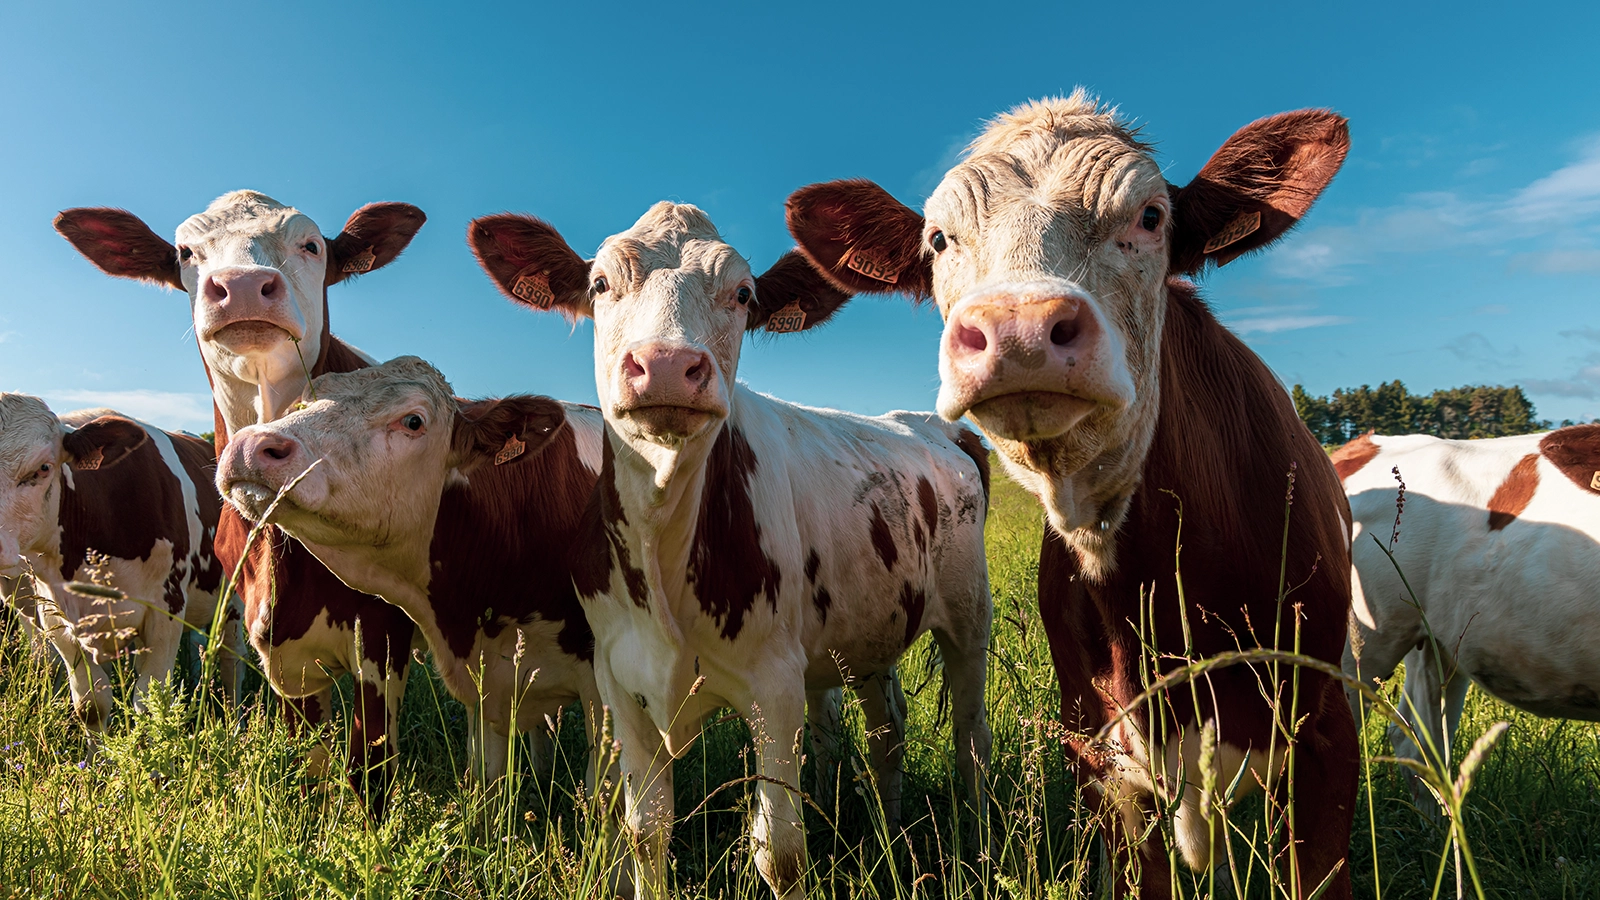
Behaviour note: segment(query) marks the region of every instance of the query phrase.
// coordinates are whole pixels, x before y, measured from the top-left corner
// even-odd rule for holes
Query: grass
[[[187,689],[159,690],[141,716],[122,712],[97,744],[72,717],[58,661],[27,646],[11,615],[0,633],[0,900],[6,897],[596,897],[603,867],[598,818],[582,793],[583,739],[575,712],[560,724],[552,783],[522,776],[497,798],[463,786],[466,713],[421,666],[411,681],[401,725],[402,764],[387,820],[373,828],[347,785],[308,781],[302,772],[309,739],[293,739],[258,689],[234,715]],[[994,789],[994,853],[982,858],[964,840],[966,825],[948,727],[941,720],[932,641],[918,643],[901,667],[910,704],[903,835],[888,835],[876,816],[859,710],[846,710],[855,738],[834,793],[814,760],[806,766],[805,785],[824,809],[808,812],[812,897],[1097,897],[1103,888],[1097,841],[1084,821],[1050,721],[1060,702],[1034,597],[1041,515],[1034,499],[998,476],[988,532],[996,616],[988,698],[996,746],[989,777]],[[1590,723],[1543,720],[1514,711],[1473,689],[1457,742],[1458,758],[1496,721],[1511,727],[1480,770],[1462,816],[1464,828],[1486,896],[1554,898],[1600,896],[1600,728]],[[768,897],[745,844],[749,733],[739,720],[715,723],[675,770],[678,822],[671,849],[676,889],[684,897]],[[1407,777],[1393,764],[1373,761],[1357,814],[1351,861],[1357,896],[1431,897],[1446,832],[1414,811]],[[1370,756],[1389,753],[1379,716],[1365,724]],[[1233,816],[1246,830],[1261,819],[1259,800]],[[1259,869],[1246,894],[1279,897]],[[1235,858],[1248,867],[1248,848],[1235,839]],[[1217,878],[1217,896],[1231,896],[1226,878]],[[1454,894],[1452,867],[1440,895]],[[1383,691],[1397,703],[1397,680]]]

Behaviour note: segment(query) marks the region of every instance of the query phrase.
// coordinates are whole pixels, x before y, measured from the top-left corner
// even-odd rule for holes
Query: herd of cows
[[[887,815],[897,818],[905,707],[893,666],[924,631],[939,643],[958,768],[981,819],[991,738],[984,704],[991,607],[984,547],[991,447],[1047,514],[1037,597],[1061,691],[1067,750],[1124,876],[1147,898],[1168,892],[1167,854],[1145,822],[1169,813],[1179,853],[1195,869],[1215,863],[1217,786],[1295,788],[1282,860],[1299,895],[1351,896],[1348,854],[1360,759],[1352,691],[1318,669],[1243,665],[1212,670],[1197,689],[1142,703],[1151,670],[1242,648],[1289,648],[1362,677],[1386,676],[1406,657],[1412,718],[1436,736],[1458,716],[1468,680],[1538,714],[1600,719],[1592,624],[1596,521],[1581,520],[1600,484],[1600,427],[1465,444],[1420,437],[1363,438],[1327,457],[1264,362],[1213,317],[1190,277],[1273,243],[1301,219],[1341,166],[1350,144],[1345,120],[1327,111],[1288,112],[1244,126],[1186,186],[1169,185],[1138,134],[1083,93],[1019,107],[992,122],[917,214],[868,180],[809,185],[789,197],[786,221],[798,247],[757,275],[695,206],[661,202],[586,260],[543,220],[505,213],[473,220],[466,240],[492,282],[529,310],[593,319],[599,409],[530,395],[462,401],[437,369],[412,356],[379,364],[332,334],[327,288],[395,261],[425,220],[402,202],[364,206],[330,239],[306,215],[253,191],[225,194],[164,240],[132,213],[103,207],[63,211],[55,228],[104,273],[185,290],[215,406],[215,446],[101,409],[57,416],[35,397],[0,393],[0,573],[8,599],[34,636],[59,651],[77,714],[100,729],[114,712],[106,663],[137,646],[134,698],[172,671],[184,628],[221,629],[224,691],[236,695],[243,637],[296,728],[324,721],[338,677],[355,678],[348,769],[377,817],[399,759],[395,726],[413,649],[427,649],[445,686],[468,710],[473,777],[491,784],[507,770],[509,743],[579,702],[595,742],[608,709],[617,754],[592,751],[590,778],[622,786],[621,830],[634,863],[616,876],[622,893],[661,894],[673,811],[672,769],[713,712],[731,706],[751,724],[757,775],[751,841],[757,868],[778,897],[802,896],[807,861],[798,786],[805,728],[820,753],[837,740],[841,685],[858,692]],[[796,405],[755,392],[735,380],[744,333],[812,329],[863,292],[933,299],[944,318],[937,411],[869,417]],[[1408,479],[1403,522],[1397,522],[1395,470]],[[85,580],[117,591],[73,592]]]

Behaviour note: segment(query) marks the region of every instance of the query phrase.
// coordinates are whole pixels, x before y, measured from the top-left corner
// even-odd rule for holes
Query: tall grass
[[[142,715],[120,710],[98,744],[72,716],[58,661],[30,647],[10,614],[0,630],[0,897],[588,897],[601,895],[606,864],[598,806],[583,788],[587,741],[576,709],[558,724],[550,782],[527,773],[491,797],[464,780],[467,714],[430,671],[413,674],[400,724],[401,763],[385,822],[374,826],[343,776],[316,782],[304,776],[304,761],[316,735],[293,737],[254,677],[236,714],[184,686],[155,692]],[[847,703],[845,756],[832,771],[809,759],[802,785],[823,807],[807,811],[811,896],[831,898],[1054,898],[1102,896],[1108,867],[1061,754],[1057,687],[1034,596],[1041,521],[1036,500],[997,476],[987,538],[996,611],[988,699],[995,740],[990,771],[993,836],[985,853],[973,838],[947,723],[941,717],[936,649],[925,639],[900,667],[909,701],[902,832],[888,833],[875,800],[860,709]],[[1462,813],[1462,827],[1486,896],[1600,897],[1600,727],[1527,717],[1475,691],[1468,700],[1450,772],[1493,722],[1510,721],[1510,729],[1480,767]],[[671,846],[672,883],[681,897],[770,897],[747,851],[748,775],[754,774],[747,726],[732,716],[715,721],[675,770],[678,821]],[[1407,776],[1393,764],[1377,761],[1366,766],[1350,861],[1358,896],[1433,897],[1449,821],[1418,815]],[[1230,848],[1246,897],[1283,896],[1261,860],[1269,854],[1258,797],[1235,812]],[[1184,894],[1234,896],[1233,877],[1220,869],[1216,878],[1178,877]],[[1387,755],[1386,720],[1374,714],[1362,732],[1369,757]],[[1388,703],[1399,703],[1398,678],[1381,690]],[[1455,893],[1451,864],[1440,894]]]

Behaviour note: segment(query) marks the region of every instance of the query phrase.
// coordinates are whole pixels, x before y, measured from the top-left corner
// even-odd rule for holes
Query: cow
[[[58,417],[39,397],[0,392],[0,588],[33,630],[44,635],[64,661],[74,710],[91,730],[101,731],[112,714],[112,685],[103,667],[116,657],[132,655],[138,675],[131,694],[139,705],[152,683],[167,679],[174,666],[186,623],[203,631],[220,624],[222,631],[211,635],[225,647],[217,660],[226,698],[232,703],[238,694],[239,613],[229,608],[215,624],[222,569],[212,549],[221,503],[211,484],[214,455],[210,446],[194,436],[163,431],[107,410],[87,410]],[[91,582],[120,592],[121,596],[81,595],[67,588],[69,582]]]
[[[280,491],[307,473],[280,501],[270,521],[284,529],[346,583],[399,607],[419,626],[448,692],[481,715],[468,716],[481,775],[489,784],[505,772],[511,733],[544,732],[546,720],[578,701],[594,727],[600,710],[592,668],[593,637],[572,585],[567,552],[599,472],[602,424],[598,410],[533,396],[458,403],[441,373],[417,357],[403,357],[355,372],[318,376],[304,406],[275,421],[238,431],[219,461],[217,484],[226,499],[257,522]]]
[[[1397,756],[1433,763],[1448,759],[1468,686],[1473,682],[1502,700],[1536,715],[1600,721],[1600,652],[1593,639],[1600,615],[1593,591],[1600,572],[1600,425],[1579,425],[1545,433],[1481,440],[1446,440],[1423,435],[1393,436],[1363,435],[1335,451],[1332,458],[1349,499],[1353,521],[1352,612],[1343,670],[1355,680],[1387,679],[1404,658],[1406,698],[1398,710],[1431,747],[1421,748],[1398,728],[1390,729]],[[1359,722],[1362,709],[1351,691],[1352,710]]]
[[[175,245],[162,239],[134,214],[111,208],[70,208],[56,217],[55,229],[104,273],[182,290],[189,295],[195,333],[213,395],[217,453],[243,426],[283,416],[314,376],[363,368],[373,360],[331,333],[326,297],[328,286],[387,265],[401,253],[426,220],[422,211],[406,203],[371,203],[352,214],[337,237],[326,239],[311,218],[256,191],[238,191],[223,195],[178,227]],[[316,727],[331,711],[332,684],[346,671],[358,682],[348,753],[350,775],[376,817],[382,815],[387,782],[397,761],[397,717],[415,633],[409,618],[379,598],[350,589],[275,528],[264,528],[250,544],[248,523],[231,507],[222,509],[215,550],[245,606],[245,628],[271,686],[285,702],[291,727]],[[314,775],[325,769],[327,752],[319,746],[310,764]]]
[[[601,697],[614,713],[637,886],[650,897],[665,891],[665,852],[672,819],[672,761],[688,751],[712,711],[731,706],[751,725],[757,762],[752,847],[757,868],[779,898],[803,895],[806,856],[798,786],[807,693],[859,678],[869,731],[896,731],[894,691],[870,687],[924,631],[933,631],[942,655],[961,774],[981,809],[980,772],[992,743],[983,703],[991,608],[983,543],[988,484],[987,455],[975,433],[929,414],[899,412],[876,418],[799,406],[754,392],[735,381],[743,335],[751,330],[794,331],[819,326],[847,299],[791,252],[758,278],[694,206],[662,202],[584,261],[550,225],[528,216],[501,214],[474,220],[468,237],[480,262],[500,289],[519,304],[595,320],[595,373],[605,427],[601,473],[575,547],[573,579],[596,638],[595,671]],[[898,770],[899,736],[873,752],[878,771]]]
[[[1327,897],[1349,897],[1348,847],[1358,769],[1356,732],[1337,678],[1313,668],[1238,666],[1213,670],[1196,688],[1164,692],[1162,702],[1136,703],[1150,678],[1193,659],[1250,647],[1294,649],[1336,667],[1341,656],[1349,601],[1346,505],[1333,469],[1267,366],[1217,320],[1188,277],[1271,244],[1302,217],[1342,164],[1348,148],[1347,122],[1329,111],[1309,110],[1268,117],[1238,130],[1184,188],[1168,184],[1138,131],[1081,89],[1068,97],[1026,103],[990,122],[934,191],[920,216],[869,180],[846,180],[802,187],[786,204],[789,229],[812,264],[847,292],[933,298],[945,322],[939,349],[939,413],[951,421],[967,415],[993,444],[1009,474],[1041,500],[1048,522],[1041,551],[1038,600],[1060,686],[1068,750],[1090,802],[1097,804],[1123,886],[1157,898],[1171,890],[1166,851],[1144,824],[1170,808],[1170,826],[1185,864],[1202,870],[1216,863],[1220,802],[1204,785],[1230,785],[1248,761],[1238,796],[1260,782],[1295,802],[1287,814],[1287,881],[1304,897],[1328,880]],[[1199,770],[1207,734],[1216,740],[1211,773]],[[1287,774],[1284,734],[1298,725]],[[1292,519],[1286,523],[1286,480],[1292,471]]]

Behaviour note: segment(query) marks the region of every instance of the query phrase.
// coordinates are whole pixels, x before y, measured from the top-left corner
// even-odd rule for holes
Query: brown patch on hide
[[[932,260],[923,250],[923,218],[873,182],[863,179],[848,179],[806,186],[792,193],[786,204],[787,224],[801,251],[820,272],[852,293],[902,293],[919,302],[932,296]]]
[[[893,570],[899,554],[892,532],[878,505],[875,501],[872,505],[872,517],[869,524],[869,536],[873,547],[885,566],[886,570]]]
[[[936,492],[925,476],[919,476],[917,480],[917,496],[930,541],[936,536],[939,522],[939,512]]]
[[[619,526],[628,524],[615,483],[614,459],[610,436],[602,435],[602,471],[579,522],[571,553],[572,576],[579,595],[593,597],[609,589],[613,558],[622,569],[625,583],[632,603],[641,608],[648,608],[648,586],[643,571],[632,565],[630,551]]]
[[[763,592],[775,612],[781,580],[778,566],[760,546],[761,530],[750,494],[750,483],[759,462],[741,432],[730,425],[722,428],[706,462],[700,510],[686,572],[703,612],[722,624],[722,637],[733,641],[741,632],[744,619],[753,607],[757,596]]]
[[[1600,493],[1596,483],[1600,478],[1600,425],[1591,424],[1567,427],[1549,433],[1540,442],[1540,454],[1559,469],[1566,477],[1581,488],[1594,493]]]
[[[1332,453],[1330,459],[1341,482],[1342,483],[1362,469],[1379,453],[1379,447],[1371,439],[1372,433],[1368,432],[1338,448]]]
[[[820,556],[815,548],[811,548],[804,565],[804,573],[808,583],[815,583],[816,578],[820,565]]]
[[[914,589],[910,582],[905,582],[899,601],[901,609],[906,615],[905,631],[903,641],[903,647],[909,647],[919,632],[926,605],[926,592],[920,588]]]
[[[954,441],[955,445],[972,460],[977,468],[985,501],[990,497],[991,475],[989,453],[978,434],[964,427],[960,427]]]
[[[1516,463],[1506,477],[1496,489],[1488,503],[1488,526],[1491,531],[1502,530],[1519,516],[1526,508],[1538,488],[1539,480],[1537,469],[1538,453],[1526,455]]]

